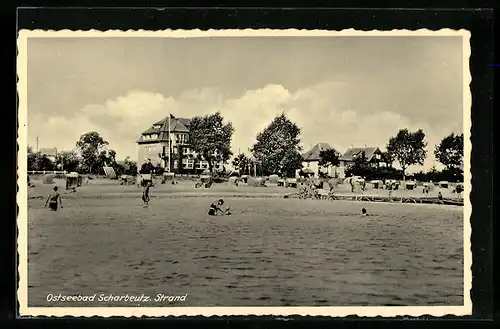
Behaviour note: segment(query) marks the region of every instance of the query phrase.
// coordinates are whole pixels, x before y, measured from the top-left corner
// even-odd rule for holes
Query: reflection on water
[[[35,200],[30,203],[29,217],[29,306],[36,306],[173,306],[270,306],[437,305],[463,305],[463,289],[462,208],[441,206],[333,202],[308,200],[258,199],[240,199],[228,200],[233,210],[233,216],[206,217],[206,208],[213,200],[206,198],[172,199],[156,199],[148,209],[141,208],[140,200],[129,198],[103,200],[69,200],[62,211],[54,213],[41,208],[43,201]],[[45,297],[49,294],[110,294],[149,295],[153,299],[157,294],[188,295],[186,302],[173,304],[165,303],[47,303]],[[361,207],[366,207],[372,216],[360,216]]]

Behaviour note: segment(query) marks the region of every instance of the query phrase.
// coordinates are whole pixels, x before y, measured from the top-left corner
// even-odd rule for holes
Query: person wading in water
[[[148,180],[144,185],[143,187],[142,200],[144,204],[144,207],[148,207],[150,199],[149,192],[149,191],[151,184]]]
[[[53,211],[57,211],[58,207],[59,204],[62,209],[63,207],[61,197],[59,193],[58,192],[58,187],[56,186],[54,186],[53,191],[48,197],[46,202],[45,205],[46,208],[48,204],[49,206],[49,208]]]

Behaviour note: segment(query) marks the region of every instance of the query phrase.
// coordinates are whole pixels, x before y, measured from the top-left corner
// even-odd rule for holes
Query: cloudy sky
[[[351,37],[137,38],[34,38],[28,40],[28,143],[34,147],[38,136],[40,147],[56,147],[61,150],[73,149],[80,134],[91,131],[99,132],[122,159],[129,155],[134,160],[137,155],[135,140],[154,122],[171,113],[182,118],[220,111],[235,127],[232,145],[234,152],[245,151],[253,144],[256,135],[277,115],[284,112],[302,128],[302,142],[305,150],[320,142],[326,142],[341,152],[352,146],[378,146],[384,149],[389,137],[402,128],[416,129],[423,128],[427,136],[429,156],[424,167],[433,166],[432,148],[441,138],[452,132],[461,133],[463,129],[462,108],[462,37],[362,37]]]

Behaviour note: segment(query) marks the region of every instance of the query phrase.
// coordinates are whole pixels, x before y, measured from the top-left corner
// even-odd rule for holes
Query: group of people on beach
[[[58,186],[54,186],[52,192],[48,196],[44,207],[49,207],[49,209],[53,211],[57,211],[59,207],[63,208],[61,195],[58,191]],[[230,207],[223,209],[224,201],[223,199],[218,199],[212,203],[209,207],[208,211],[208,215],[212,216],[223,215],[231,215]],[[150,200],[150,192],[151,182],[146,182],[143,186],[142,195],[141,199],[142,199],[144,207],[148,207]]]
[[[224,200],[223,199],[219,199],[215,201],[209,206],[208,213],[209,216],[225,215],[229,215],[231,214],[229,206],[225,209],[221,209],[224,204]],[[142,196],[142,200],[144,204],[144,207],[148,207],[150,200],[149,192],[150,190],[151,184],[152,183],[148,182],[144,184],[143,189]]]

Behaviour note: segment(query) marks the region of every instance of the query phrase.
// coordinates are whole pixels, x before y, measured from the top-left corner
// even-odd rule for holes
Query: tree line
[[[294,177],[297,170],[302,169],[301,129],[283,113],[274,118],[256,137],[256,141],[249,150],[249,154],[243,153],[237,154],[231,164],[242,174],[266,175],[277,174],[283,177]],[[115,172],[133,175],[137,173],[137,164],[128,157],[123,164],[116,163],[116,152],[108,147],[109,143],[96,132],[90,132],[81,136],[77,142],[73,151],[65,151],[58,153],[55,162],[28,147],[28,170],[42,171],[62,170],[93,174],[102,174],[104,163],[114,168]],[[346,169],[347,174],[359,175],[376,179],[393,178],[404,178],[409,167],[415,165],[422,165],[427,155],[427,144],[424,131],[421,129],[411,132],[406,129],[400,129],[397,134],[389,139],[382,157],[388,167],[376,168],[370,165],[363,156],[357,158]],[[209,170],[213,172],[215,163],[227,163],[232,156],[231,145],[234,128],[231,122],[225,123],[221,114],[217,112],[209,115],[193,117],[190,125],[189,148],[196,152],[196,160],[207,161]],[[457,179],[463,174],[463,134],[458,135],[452,134],[443,138],[440,144],[435,146],[434,153],[436,160],[443,164],[447,172]],[[320,152],[320,167],[339,166],[341,153],[334,149]],[[170,161],[179,161],[178,172],[182,171],[182,159],[188,156],[180,148],[177,153],[178,159],[171,158]],[[401,169],[395,169],[392,164],[397,161]],[[433,169],[428,173],[436,176],[437,171]],[[423,179],[426,173],[419,173]]]
[[[116,160],[116,151],[108,148],[109,143],[105,140],[96,132],[89,132],[82,135],[76,143],[74,150],[58,152],[53,162],[48,156],[34,150],[28,145],[28,171],[59,171],[76,172],[90,174],[103,174],[103,167],[106,165],[113,168],[117,175],[126,174],[134,175],[137,171],[137,164],[128,157],[125,160],[123,164],[118,164]]]
[[[352,163],[347,164],[346,175],[357,175],[372,179],[398,179],[413,178],[426,181],[433,180],[463,181],[463,168],[464,146],[463,134],[456,135],[453,133],[443,138],[439,144],[434,146],[434,158],[446,167],[441,171],[437,171],[434,167],[427,173],[422,172],[408,176],[406,172],[409,167],[416,165],[422,165],[427,156],[427,144],[424,131],[420,129],[412,132],[407,129],[400,129],[397,134],[389,139],[381,160],[388,165],[384,167],[372,166],[367,160],[364,154],[355,158]],[[250,149],[251,157],[243,153],[235,157],[232,164],[244,174],[251,174],[256,170],[258,175],[264,175],[277,174],[283,177],[294,177],[296,171],[302,169],[303,159],[301,155],[302,150],[300,137],[301,129],[283,114],[275,118],[264,130],[257,135],[257,141]],[[341,153],[334,149],[320,151],[319,165],[325,168],[329,166],[340,166]],[[393,165],[396,160],[399,165],[400,169],[395,169]]]

